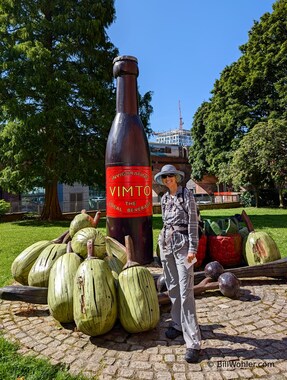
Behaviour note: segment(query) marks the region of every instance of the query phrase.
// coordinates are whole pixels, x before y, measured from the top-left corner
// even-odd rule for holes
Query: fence
[[[100,199],[91,199],[87,201],[77,201],[61,202],[60,205],[62,212],[79,212],[83,209],[90,210],[106,210],[106,199],[102,198]],[[211,204],[239,202],[239,193],[225,194],[210,196],[207,194],[195,194],[195,200],[198,205],[211,205]],[[43,207],[43,201],[37,202],[29,200],[23,201],[14,201],[10,202],[11,206],[9,212],[9,213],[26,212],[41,214]],[[153,205],[157,205],[160,204],[160,199],[157,197],[153,197]]]

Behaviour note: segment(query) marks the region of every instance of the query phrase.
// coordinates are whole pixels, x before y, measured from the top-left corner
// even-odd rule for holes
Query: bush
[[[253,194],[247,191],[244,191],[240,196],[240,203],[241,203],[243,207],[250,207],[255,206],[255,200]]]
[[[6,200],[0,199],[0,215],[2,215],[8,212],[11,206],[10,203],[5,201]]]
[[[278,189],[273,188],[269,188],[267,189],[259,189],[258,192],[258,206],[261,207],[278,207],[280,202],[279,201],[279,194]]]

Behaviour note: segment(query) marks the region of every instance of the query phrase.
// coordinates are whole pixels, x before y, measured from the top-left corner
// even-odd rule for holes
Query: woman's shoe
[[[182,335],[182,331],[180,331],[176,329],[173,327],[169,327],[167,331],[165,333],[166,337],[170,339],[174,339],[179,336]]]
[[[189,363],[197,363],[199,361],[200,349],[196,349],[188,348],[186,349],[185,360]]]

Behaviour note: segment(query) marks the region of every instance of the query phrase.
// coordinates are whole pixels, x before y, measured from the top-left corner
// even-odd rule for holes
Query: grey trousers
[[[160,249],[162,265],[168,292],[171,302],[171,316],[173,323],[173,327],[183,332],[183,336],[187,348],[200,349],[201,343],[201,337],[196,315],[195,303],[193,287],[194,281],[194,273],[193,264],[188,270],[183,262],[187,254],[187,247],[185,246],[174,254],[168,246],[164,249]]]

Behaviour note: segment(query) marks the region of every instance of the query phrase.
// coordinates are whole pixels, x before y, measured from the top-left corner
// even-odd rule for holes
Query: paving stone
[[[113,378],[113,376],[108,374],[102,374],[99,376],[99,380],[112,380]]]
[[[254,368],[256,369],[252,370],[253,374],[257,377],[261,377],[266,376],[266,372],[261,368]]]
[[[253,375],[251,370],[247,369],[241,369],[237,371],[238,375],[244,379],[253,379]]]
[[[149,369],[153,366],[148,362],[134,361],[133,361],[130,364],[130,368],[135,369]]]
[[[64,328],[50,316],[46,305],[28,305],[24,303],[0,300],[0,328],[5,338],[20,345],[19,354],[27,356],[46,357],[54,364],[62,363],[68,365],[71,374],[84,373],[89,379],[110,380],[207,380],[256,379],[279,380],[287,378],[287,342],[286,338],[287,320],[287,304],[286,300],[287,284],[279,281],[258,281],[254,280],[243,281],[240,300],[232,300],[222,296],[217,292],[211,292],[196,299],[197,313],[203,340],[200,362],[195,364],[189,364],[184,360],[185,346],[182,338],[171,340],[166,339],[165,331],[170,321],[169,307],[161,308],[161,320],[157,328],[149,332],[140,334],[127,334],[118,323],[108,334],[97,337],[90,337],[76,330],[72,323]],[[237,366],[230,365],[236,362]]]
[[[163,358],[164,362],[168,363],[172,363],[176,361],[175,360],[176,356],[172,354],[166,354],[168,355],[164,355]]]
[[[135,374],[138,378],[138,379],[145,380],[152,380],[154,377],[154,373],[151,371],[136,371]]]
[[[149,357],[150,355],[146,353],[137,353],[137,352],[133,354],[131,360],[136,361],[143,361],[147,362],[149,361]]]
[[[175,365],[174,363],[172,367],[173,371],[174,372],[185,372],[186,366],[185,364],[179,364],[175,363]]]
[[[170,372],[163,372],[159,373],[156,373],[155,375],[155,379],[158,380],[172,380],[172,376]]]
[[[221,380],[222,378],[221,373],[219,372],[209,372],[205,374],[205,379],[208,380]]]
[[[118,375],[124,378],[134,378],[135,376],[135,370],[130,369],[126,368],[119,368],[118,371]]]
[[[110,366],[112,365],[108,366],[104,368],[102,373],[105,375],[106,374],[111,375],[115,375],[117,373],[118,369],[118,367],[116,366]]]
[[[187,379],[190,380],[204,380],[205,378],[203,373],[199,372],[188,372],[187,375]]]
[[[61,351],[56,351],[58,352],[55,352],[52,354],[51,355],[52,358],[58,361],[59,361],[65,357],[65,353]]]
[[[155,362],[159,363],[163,362],[164,359],[162,358],[165,356],[161,355],[157,354],[158,355],[150,355],[150,362]]]
[[[181,373],[174,373],[174,380],[187,380],[186,374],[183,372],[179,372]]]
[[[155,363],[154,362],[153,367],[156,372],[163,372],[167,370],[168,368],[167,364],[165,363]]]
[[[225,371],[227,370],[223,371],[222,370],[221,374],[224,380],[229,380],[238,379],[239,377],[239,375],[234,371]]]

